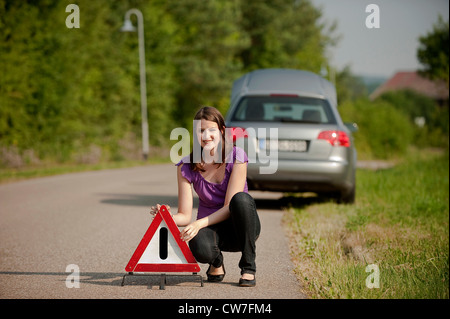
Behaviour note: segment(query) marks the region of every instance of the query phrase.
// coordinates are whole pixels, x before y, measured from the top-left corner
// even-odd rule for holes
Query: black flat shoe
[[[210,265],[206,273],[207,275],[207,281],[210,282],[219,282],[223,281],[224,277],[226,273],[224,265],[222,265],[222,266],[224,273],[225,274],[217,275],[213,275],[209,274],[210,268],[211,270],[211,265]]]
[[[255,287],[256,285],[256,278],[255,276],[253,280],[244,279],[240,278],[239,282],[239,286],[242,287]]]

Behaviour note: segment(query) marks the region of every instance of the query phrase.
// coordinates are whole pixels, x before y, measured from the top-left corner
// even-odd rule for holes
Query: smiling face
[[[208,106],[204,106],[198,111],[194,117],[194,130],[195,138],[193,151],[190,156],[193,170],[204,171],[202,166],[206,163],[215,163],[221,165],[225,163],[226,151],[225,128],[225,122],[223,117],[219,111],[216,108]],[[202,150],[200,153],[196,151],[196,146],[200,146]]]
[[[211,121],[203,119],[200,120],[200,126],[197,130],[197,136],[199,143],[203,149],[210,151],[214,151],[219,145],[222,140],[222,133],[218,126],[216,122]]]

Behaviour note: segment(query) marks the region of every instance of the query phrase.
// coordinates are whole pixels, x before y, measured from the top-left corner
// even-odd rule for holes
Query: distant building
[[[384,93],[391,91],[404,90],[408,89],[422,94],[435,100],[442,105],[444,101],[448,101],[449,95],[449,87],[443,82],[432,81],[424,77],[413,71],[411,72],[404,71],[402,72],[398,72],[391,78],[377,88],[369,97],[372,101]]]

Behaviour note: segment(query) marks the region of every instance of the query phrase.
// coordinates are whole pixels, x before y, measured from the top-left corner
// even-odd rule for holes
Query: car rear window
[[[232,117],[232,121],[279,122],[285,122],[323,124],[335,124],[336,122],[329,104],[326,100],[317,98],[290,96],[248,96],[241,99]]]

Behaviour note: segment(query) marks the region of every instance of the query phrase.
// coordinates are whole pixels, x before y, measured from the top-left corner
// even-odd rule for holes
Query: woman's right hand
[[[154,216],[155,217],[159,210],[159,204],[157,204],[155,208],[155,206],[151,206],[150,212],[149,212],[153,220]]]

